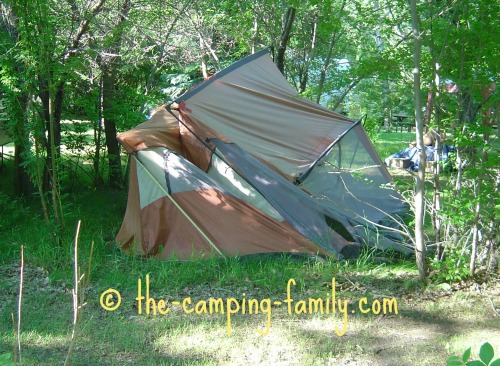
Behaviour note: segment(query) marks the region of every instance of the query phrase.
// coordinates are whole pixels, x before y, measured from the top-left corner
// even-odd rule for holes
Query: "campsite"
[[[15,365],[477,365],[500,365],[500,158],[497,44],[499,4],[481,0],[432,3],[382,1],[228,2],[186,1],[167,5],[148,0],[6,1],[0,4],[0,337],[0,366]]]

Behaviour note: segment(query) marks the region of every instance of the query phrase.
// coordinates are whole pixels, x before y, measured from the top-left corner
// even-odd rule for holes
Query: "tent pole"
[[[215,151],[211,149],[207,142],[202,140],[198,135],[177,116],[172,112],[171,105],[174,103],[172,102],[166,106],[167,111],[180,123],[199,141],[210,151],[213,153],[215,153]]]
[[[216,149],[212,149],[207,143],[208,142],[204,141],[190,128],[177,116],[172,112],[170,105],[174,103],[173,102],[166,106],[167,111],[180,123],[199,141],[213,154],[223,161],[226,165],[231,166],[225,158],[218,153],[217,153]],[[253,184],[243,177],[242,178],[246,181],[254,188],[256,189]],[[231,169],[235,170],[234,168]]]
[[[322,158],[329,153],[338,142],[349,132],[355,127],[362,122],[362,120],[366,118],[366,115],[365,115],[359,119],[351,126],[339,136],[336,140],[332,142],[306,170],[295,179],[294,184],[298,185],[302,183],[307,177]]]
[[[166,196],[187,219],[204,238],[218,254],[224,258],[226,258],[213,242],[203,231],[192,219],[180,206],[173,198],[156,180],[145,166],[140,162],[138,158],[134,156],[134,158],[139,165],[146,171],[149,176],[157,185],[163,192]]]

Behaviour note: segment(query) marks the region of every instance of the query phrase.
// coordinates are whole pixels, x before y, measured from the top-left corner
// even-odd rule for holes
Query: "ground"
[[[418,285],[415,271],[383,263],[371,268],[334,268],[329,264],[282,260],[278,261],[279,272],[274,272],[268,258],[262,263],[222,263],[215,261],[196,268],[191,264],[161,264],[163,273],[143,273],[144,268],[132,268],[128,277],[109,276],[104,280],[91,280],[85,293],[86,302],[72,359],[74,365],[347,365],[445,365],[449,355],[461,355],[465,349],[472,346],[476,356],[480,345],[487,341],[500,353],[500,282],[498,275],[456,284]],[[71,293],[72,281],[26,263],[24,270],[21,327],[21,352],[23,365],[62,365],[69,346],[72,316]],[[17,312],[19,285],[19,263],[10,263],[0,266],[1,330],[0,354],[7,352],[16,344],[8,314]],[[333,278],[336,300],[349,301],[345,334],[341,336],[344,320],[337,307],[335,314],[296,314],[295,306],[302,300],[322,298],[331,299]],[[193,310],[198,302],[209,298],[234,299],[233,308],[240,307],[240,311],[229,318],[227,314],[187,314],[175,302],[190,297]],[[150,298],[163,299],[171,310],[167,315],[146,315],[144,302],[141,315],[138,309],[138,280],[141,279],[141,293],[145,296],[146,274],[150,274]],[[100,304],[100,296],[114,280],[122,298],[121,306],[114,311],[105,311]],[[364,310],[379,300],[395,298],[397,302],[397,315],[394,308],[386,314],[360,313],[357,303],[365,297]],[[261,300],[268,298],[271,304],[287,298],[287,285],[293,276],[295,283],[290,282],[290,297],[293,301],[290,315],[285,304],[273,304],[268,312]],[[257,314],[242,313],[243,299],[257,299],[260,303]],[[175,278],[184,267],[193,273],[192,279]],[[275,282],[258,275],[259,271],[275,278]],[[216,277],[209,273],[214,266],[219,268]]]

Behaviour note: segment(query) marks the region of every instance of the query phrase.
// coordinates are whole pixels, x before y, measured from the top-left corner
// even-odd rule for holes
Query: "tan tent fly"
[[[117,240],[124,250],[143,256],[183,259],[217,256],[239,256],[253,254],[282,252],[332,255],[339,258],[356,254],[362,246],[376,246],[381,249],[393,248],[407,254],[412,250],[397,232],[401,217],[408,209],[401,197],[391,186],[391,177],[374,149],[361,124],[301,97],[297,93],[275,66],[267,50],[262,50],[235,63],[192,89],[172,103],[157,110],[149,120],[117,137],[130,156],[130,177],[127,209]]]

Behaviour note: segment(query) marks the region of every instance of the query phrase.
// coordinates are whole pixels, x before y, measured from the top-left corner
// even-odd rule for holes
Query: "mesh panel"
[[[387,217],[392,215],[399,220],[397,213],[407,212],[407,205],[402,201],[402,197],[390,185],[391,179],[381,161],[374,151],[360,124],[348,132],[315,167],[300,186],[331,211],[347,216],[355,227],[359,226],[357,232],[362,241],[374,241],[366,237],[372,235],[366,230],[366,226],[373,230],[377,224],[394,227],[398,227],[398,222]],[[380,229],[378,233],[396,240],[402,240],[401,236],[389,230]],[[380,241],[380,236],[375,239]]]
[[[379,186],[390,182],[390,178],[383,172],[384,168],[378,156],[374,155],[372,149],[368,150],[363,140],[359,130],[363,127],[359,125],[345,135],[322,160],[315,169],[316,173],[323,172],[329,172],[334,171],[348,173],[360,180]]]

